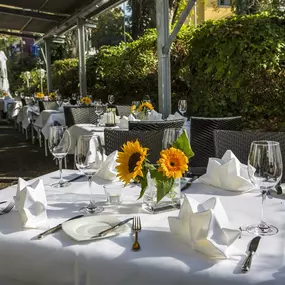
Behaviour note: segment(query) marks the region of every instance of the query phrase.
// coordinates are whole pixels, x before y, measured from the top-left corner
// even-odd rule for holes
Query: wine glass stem
[[[64,184],[64,182],[62,178],[62,158],[58,158],[59,170],[60,178],[59,183],[60,185]]]
[[[92,176],[88,176],[88,181],[90,193],[90,206],[93,205],[91,206],[95,207],[95,201],[93,200],[92,185]]]
[[[266,199],[267,193],[267,191],[263,189],[264,190],[261,190],[262,201],[261,208],[261,220],[260,227],[264,227],[263,228],[267,226],[266,222],[264,220],[264,204]]]

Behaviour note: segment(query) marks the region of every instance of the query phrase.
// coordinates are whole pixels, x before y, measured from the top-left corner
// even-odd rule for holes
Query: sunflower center
[[[136,164],[140,159],[140,155],[141,157],[140,153],[136,152],[137,153],[133,153],[130,157],[128,163],[128,167],[129,173],[133,172],[136,166]]]
[[[170,163],[171,168],[172,167],[176,166],[175,165],[175,164],[172,160]]]

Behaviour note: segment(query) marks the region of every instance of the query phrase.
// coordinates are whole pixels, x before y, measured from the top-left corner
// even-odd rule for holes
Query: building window
[[[230,6],[233,4],[231,2],[233,1],[230,0],[218,0],[218,6]]]

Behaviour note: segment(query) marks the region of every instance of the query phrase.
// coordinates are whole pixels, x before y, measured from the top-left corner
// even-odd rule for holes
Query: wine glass
[[[142,101],[144,102],[148,102],[151,103],[151,100],[149,95],[146,95],[144,96]]]
[[[63,180],[62,177],[62,161],[63,159],[67,154],[70,148],[71,144],[71,139],[69,131],[68,132],[67,127],[63,126],[52,126],[51,125],[49,134],[48,143],[49,149],[52,154],[58,161],[59,167],[60,179],[58,183],[51,185],[54,187],[65,187],[69,185],[70,185],[70,183]]]
[[[108,95],[108,101],[111,106],[113,104],[115,100],[115,96],[113,95]]]
[[[104,107],[101,102],[97,102],[94,106],[94,108],[95,112],[98,117],[97,116],[96,126],[98,126],[99,122],[100,116],[104,111]]]
[[[279,143],[274,141],[255,141],[251,143],[250,151],[248,158],[248,174],[251,181],[256,187],[260,189],[262,198],[261,213],[261,222],[257,225],[251,225],[247,227],[247,231],[254,234],[264,236],[277,234],[278,230],[275,226],[269,225],[264,221],[263,208],[264,203],[269,190],[275,187],[281,179],[282,175],[283,168],[281,152]]]
[[[78,138],[77,144],[75,150],[75,163],[77,168],[87,177],[89,185],[90,193],[90,201],[87,207],[84,208],[87,212],[92,213],[99,213],[103,211],[103,207],[96,205],[93,198],[92,189],[92,180],[93,176],[99,169],[101,165],[102,161],[102,153],[100,150],[100,137],[95,135],[83,135]]]
[[[179,100],[178,105],[178,109],[181,114],[182,114],[183,117],[184,115],[184,114],[187,110],[187,101],[185,100]]]

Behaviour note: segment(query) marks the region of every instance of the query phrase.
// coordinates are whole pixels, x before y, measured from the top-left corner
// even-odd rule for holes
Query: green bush
[[[252,128],[276,129],[282,127],[285,120],[285,107],[284,103],[285,95],[285,23],[284,19],[265,14],[240,17],[234,17],[218,21],[209,21],[196,29],[189,44],[189,52],[187,58],[187,71],[184,75],[190,90],[189,102],[191,114],[206,116],[223,116],[242,115],[245,119],[245,126]]]

